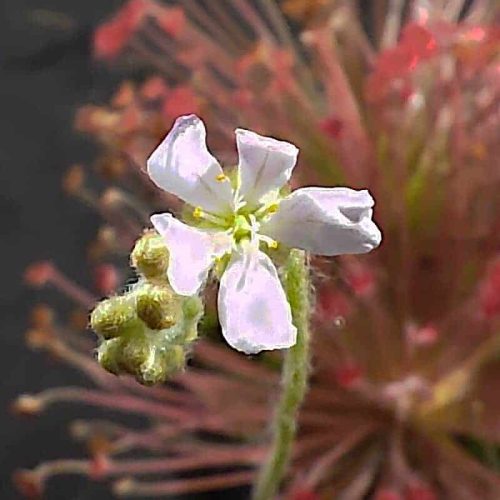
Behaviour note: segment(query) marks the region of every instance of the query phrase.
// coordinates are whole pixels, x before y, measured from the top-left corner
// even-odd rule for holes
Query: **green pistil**
[[[234,239],[234,243],[238,244],[243,241],[252,239],[252,234],[258,230],[259,225],[278,210],[279,202],[274,201],[271,203],[265,203],[256,208],[249,208],[247,204],[239,208],[235,213],[222,215],[208,212],[199,207],[189,207],[184,213],[183,219],[189,224],[200,229],[208,229],[221,231],[230,233]],[[275,248],[275,242],[269,239],[271,244],[263,238],[262,240],[266,242],[271,248]]]
[[[243,215],[237,215],[235,218],[233,228],[233,234],[234,240],[238,243],[245,239],[250,239],[252,231],[252,227],[247,217]]]

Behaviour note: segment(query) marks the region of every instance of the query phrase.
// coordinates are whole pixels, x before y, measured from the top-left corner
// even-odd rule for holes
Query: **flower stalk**
[[[274,498],[279,488],[288,464],[297,427],[297,415],[307,390],[307,384],[310,366],[310,334],[309,330],[310,308],[310,287],[309,270],[306,253],[295,249],[291,252],[285,267],[284,280],[284,287],[291,308],[293,323],[297,330],[297,343],[286,352],[283,367],[282,385],[283,390],[273,425],[273,441],[269,458],[264,464],[258,476],[253,495],[253,500],[270,500]]]

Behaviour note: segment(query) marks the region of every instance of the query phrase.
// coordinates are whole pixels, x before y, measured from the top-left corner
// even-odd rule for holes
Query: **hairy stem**
[[[297,329],[297,342],[286,354],[283,366],[282,385],[283,390],[273,425],[273,439],[270,456],[261,469],[253,493],[253,500],[271,500],[275,498],[288,464],[297,427],[297,414],[306,393],[309,368],[309,318],[310,314],[309,279],[309,270],[305,253],[298,250],[292,250],[285,267],[284,286],[291,307],[293,322]]]

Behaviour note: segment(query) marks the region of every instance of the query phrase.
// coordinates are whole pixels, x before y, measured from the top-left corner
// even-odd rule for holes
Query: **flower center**
[[[253,234],[253,233],[257,233],[259,224],[256,228],[256,223],[251,219],[255,219],[250,216],[240,215],[236,214],[234,220],[233,226],[231,230],[234,239],[236,243],[240,243],[243,239],[251,239]]]
[[[260,226],[264,222],[274,213],[278,210],[279,203],[275,201],[269,203],[265,203],[255,208],[250,209],[244,204],[239,206],[233,213],[225,215],[217,214],[205,211],[200,207],[196,207],[191,214],[196,226],[202,228],[222,231],[232,236],[236,245],[240,244],[244,241],[249,241],[259,245],[261,241],[270,248],[274,249],[278,247],[278,243],[273,239],[259,233]]]

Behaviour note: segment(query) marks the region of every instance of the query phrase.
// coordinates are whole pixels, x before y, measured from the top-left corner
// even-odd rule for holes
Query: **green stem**
[[[306,393],[309,368],[309,332],[310,298],[309,270],[305,253],[299,250],[292,250],[285,267],[284,286],[291,309],[293,322],[297,330],[297,342],[286,354],[283,366],[282,385],[283,389],[274,422],[273,429],[274,433],[270,456],[261,470],[254,489],[253,500],[270,500],[274,499],[278,491],[289,461],[297,425],[297,414]]]

